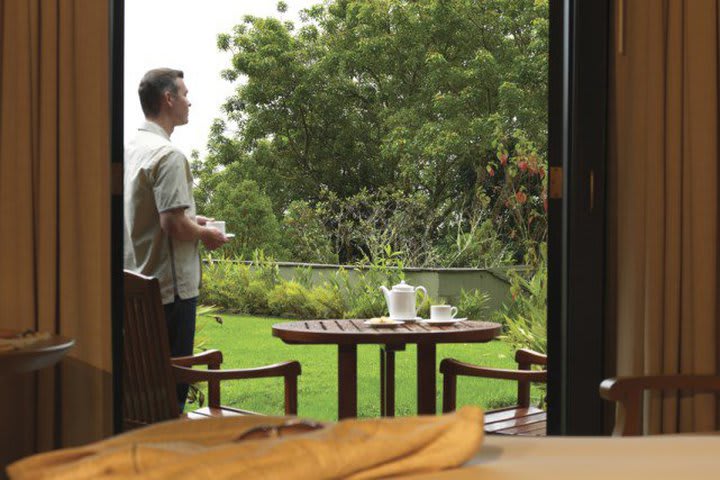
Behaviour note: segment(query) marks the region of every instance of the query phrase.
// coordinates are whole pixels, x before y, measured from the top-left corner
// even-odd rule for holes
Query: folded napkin
[[[238,417],[201,420],[177,420],[161,423],[85,446],[40,454],[19,461],[7,467],[11,480],[62,479],[186,479],[211,478],[215,480],[230,479],[325,479],[342,478],[361,479],[384,478],[402,474],[427,473],[461,465],[473,456],[480,446],[483,436],[483,413],[478,407],[464,407],[456,412],[440,416],[429,416],[359,420],[345,420],[311,432],[270,438],[237,440],[244,433],[261,425],[280,425],[288,419],[281,417]]]

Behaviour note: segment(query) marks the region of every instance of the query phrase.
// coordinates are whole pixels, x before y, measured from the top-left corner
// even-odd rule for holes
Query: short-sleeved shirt
[[[135,138],[124,148],[124,209],[125,231],[124,263],[126,269],[159,279],[163,304],[172,303],[177,295],[181,299],[197,297],[199,293],[200,269],[198,242],[177,240],[170,237],[161,229],[160,213],[179,208],[194,222],[196,211],[192,192],[193,182],[190,166],[184,154],[171,144],[169,136],[161,126],[148,121],[141,125]]]

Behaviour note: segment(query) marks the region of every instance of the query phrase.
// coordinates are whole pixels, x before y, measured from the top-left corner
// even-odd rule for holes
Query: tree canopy
[[[221,74],[238,88],[224,106],[225,120],[218,120],[210,133],[208,157],[194,167],[200,179],[201,203],[212,206],[211,192],[223,182],[217,178],[232,174],[237,189],[251,181],[269,198],[274,213],[282,220],[293,201],[321,207],[328,235],[333,237],[340,260],[373,250],[359,238],[342,240],[343,221],[369,221],[371,208],[353,210],[354,220],[337,216],[343,201],[358,203],[358,198],[374,200],[391,209],[405,204],[416,220],[379,221],[378,228],[393,229],[396,237],[405,240],[392,248],[406,249],[409,235],[419,244],[455,244],[480,231],[490,231],[504,241],[519,243],[512,255],[523,256],[529,242],[542,242],[546,235],[544,217],[547,120],[548,0],[333,0],[305,9],[299,26],[281,19],[246,16],[231,32],[218,35],[218,48],[232,53],[232,65]],[[420,264],[441,260],[428,254],[417,257]]]

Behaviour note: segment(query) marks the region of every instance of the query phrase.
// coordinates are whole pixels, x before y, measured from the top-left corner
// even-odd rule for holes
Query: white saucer
[[[423,320],[421,317],[417,316],[416,317],[406,318],[397,318],[389,317],[390,319],[394,321],[405,322],[418,322]]]
[[[234,238],[235,236],[235,234],[233,233],[226,233],[225,236],[230,239]]]
[[[449,319],[437,320],[430,319],[422,320],[423,323],[432,324],[451,324],[467,320],[466,316],[465,318],[453,318]]]
[[[383,328],[394,327],[400,325],[401,325],[405,322],[399,320],[391,319],[389,321],[382,323],[373,323],[369,320],[366,320],[363,324],[370,327],[379,328]]]

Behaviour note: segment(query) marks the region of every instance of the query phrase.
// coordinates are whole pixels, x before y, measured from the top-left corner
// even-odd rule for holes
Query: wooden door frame
[[[605,364],[606,347],[604,337],[606,210],[606,180],[609,43],[611,0],[550,0],[549,137],[549,161],[551,174],[561,172],[562,197],[550,200],[549,208],[548,269],[548,433],[552,435],[600,435],[604,433],[604,406],[598,391],[599,384],[606,377]]]
[[[122,387],[123,343],[123,256],[124,217],[123,202],[123,169],[124,147],[123,131],[124,111],[124,14],[125,4],[124,0],[110,0],[110,84],[111,148],[111,328],[113,384],[113,433],[122,433]]]

